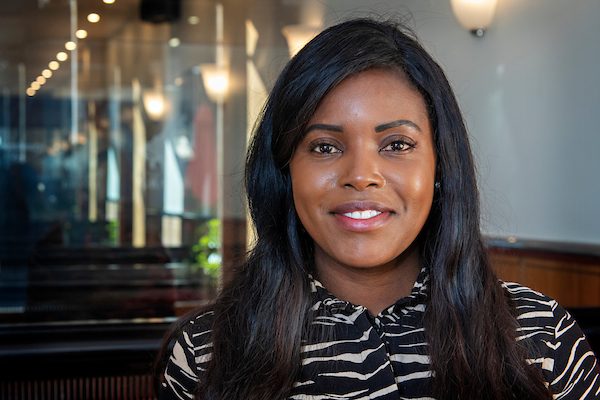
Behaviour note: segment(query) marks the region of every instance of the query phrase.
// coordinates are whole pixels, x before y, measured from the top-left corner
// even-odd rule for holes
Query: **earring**
[[[437,183],[436,181],[434,185],[436,189],[440,189],[441,185],[442,184],[438,181]]]

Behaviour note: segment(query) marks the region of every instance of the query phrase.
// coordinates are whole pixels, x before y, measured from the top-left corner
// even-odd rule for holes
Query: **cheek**
[[[335,179],[329,174],[324,174],[322,170],[316,170],[309,168],[304,168],[295,170],[296,174],[292,174],[292,191],[295,209],[299,219],[302,224],[312,237],[314,233],[313,230],[321,225],[323,219],[327,209],[327,202],[335,184]]]
[[[396,188],[396,190],[406,203],[405,205],[413,207],[419,211],[430,208],[433,201],[435,178],[435,171],[425,166],[426,167],[416,168],[410,172],[406,171],[393,177],[393,184]]]
[[[294,205],[297,214],[299,218],[303,225],[307,225],[307,212],[311,207],[312,200],[310,196],[310,191],[307,190],[307,187],[310,183],[304,174],[292,174],[292,190]]]

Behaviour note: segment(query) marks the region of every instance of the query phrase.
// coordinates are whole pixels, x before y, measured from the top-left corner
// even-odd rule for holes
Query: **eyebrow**
[[[325,130],[337,132],[343,132],[343,128],[342,127],[337,125],[321,124],[314,124],[310,126],[304,131],[304,135],[305,135],[314,130]]]
[[[375,127],[375,132],[379,133],[392,128],[405,125],[413,128],[419,131],[420,132],[422,132],[419,126],[413,122],[408,120],[398,120],[382,124]]]
[[[379,133],[392,128],[400,126],[408,126],[422,132],[419,126],[413,122],[408,120],[398,120],[382,124],[375,127],[375,132]],[[304,135],[305,135],[314,130],[323,130],[337,132],[343,132],[343,128],[337,125],[323,124],[314,124],[305,129]]]

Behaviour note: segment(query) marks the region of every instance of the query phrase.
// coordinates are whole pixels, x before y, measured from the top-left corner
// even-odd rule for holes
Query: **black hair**
[[[302,136],[305,125],[325,95],[347,77],[375,68],[401,71],[424,98],[433,130],[440,187],[436,192],[430,215],[419,237],[422,262],[431,276],[424,323],[435,384],[434,393],[437,399],[551,399],[540,370],[526,362],[527,350],[516,338],[517,324],[511,303],[491,267],[480,231],[480,212],[475,167],[465,126],[455,96],[441,68],[408,31],[394,23],[356,18],[326,29],[301,50],[284,68],[271,93],[249,149],[246,167],[246,185],[251,216],[257,232],[257,242],[213,305],[213,355],[208,368],[199,383],[196,394],[199,398],[222,399],[282,399],[290,391],[301,368],[300,341],[311,333],[308,327],[311,319],[309,277],[313,270],[312,241],[300,224],[294,208],[288,164]]]

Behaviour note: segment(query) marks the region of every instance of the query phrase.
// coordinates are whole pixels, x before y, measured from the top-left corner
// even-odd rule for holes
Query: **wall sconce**
[[[164,117],[166,110],[166,105],[165,98],[164,94],[160,91],[152,89],[148,89],[143,91],[142,98],[144,108],[149,118],[156,121],[160,120]]]
[[[225,68],[220,68],[215,64],[201,64],[200,69],[202,76],[204,86],[207,94],[210,100],[215,103],[219,103],[223,101],[228,89],[229,81],[228,70]]]
[[[282,28],[282,33],[286,39],[290,53],[290,57],[292,57],[313,38],[317,35],[321,28],[315,26],[301,25],[289,25]]]
[[[453,12],[456,18],[461,25],[475,35],[479,37],[483,36],[483,35],[490,24],[493,18],[496,6],[497,0],[451,0],[451,4]]]

